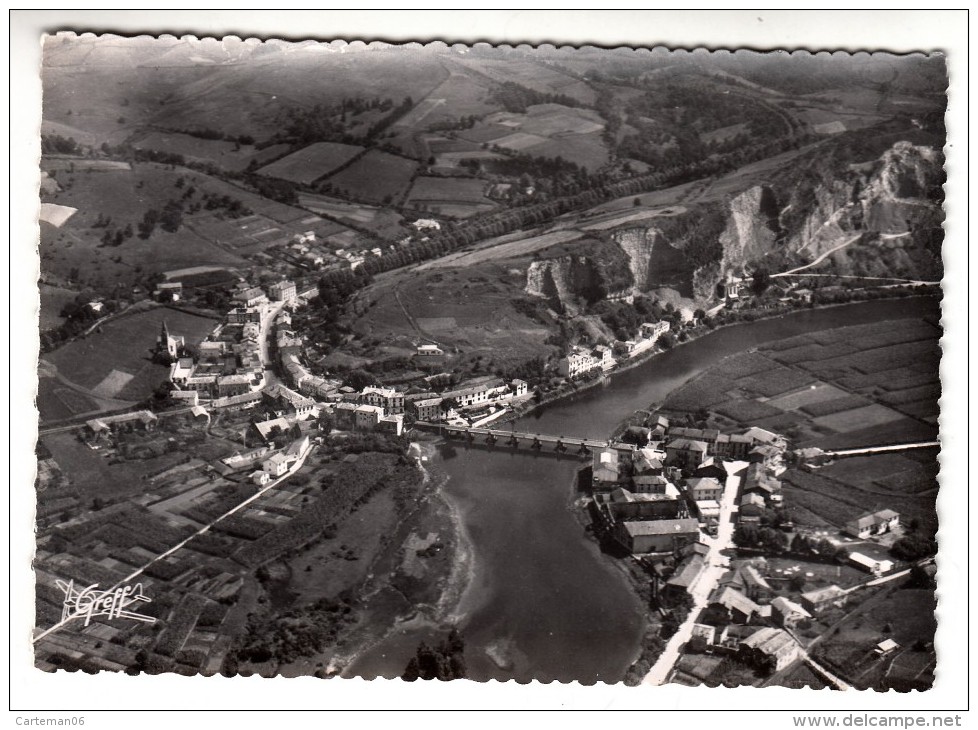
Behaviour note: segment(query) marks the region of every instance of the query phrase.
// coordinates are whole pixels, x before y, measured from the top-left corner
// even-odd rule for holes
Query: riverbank
[[[654,611],[650,576],[635,558],[610,541],[609,537],[597,533],[589,509],[590,499],[582,494],[582,475],[590,475],[589,467],[580,467],[573,481],[573,501],[569,506],[585,537],[599,549],[605,562],[623,577],[644,608],[645,626],[629,666],[620,681],[629,686],[638,686],[666,647],[666,641],[661,636],[663,623],[661,615]]]
[[[798,302],[791,306],[780,307],[772,311],[764,310],[760,312],[749,310],[755,317],[742,321],[726,322],[710,327],[700,324],[686,330],[688,337],[668,348],[658,345],[636,358],[630,360],[595,379],[578,384],[573,384],[573,388],[567,391],[559,389],[554,392],[543,394],[540,400],[532,400],[500,418],[496,423],[506,423],[530,416],[539,411],[545,406],[582,394],[598,386],[607,385],[612,379],[658,358],[670,352],[676,351],[706,336],[734,327],[776,319],[795,313],[831,310],[864,303],[890,300],[921,299],[940,297],[940,291],[929,293],[912,293],[849,301],[815,305]],[[627,425],[626,421],[621,421],[613,432],[607,434],[610,439]],[[654,408],[658,403],[644,405],[645,409]]]
[[[252,649],[266,645],[271,658],[266,661],[239,661],[234,670],[289,677],[308,676],[329,677],[340,673],[402,626],[441,625],[445,612],[441,606],[443,595],[458,592],[465,579],[466,565],[458,566],[458,540],[451,509],[441,493],[444,477],[427,468],[436,451],[430,444],[412,443],[404,457],[415,466],[411,487],[403,478],[359,501],[345,518],[326,528],[320,540],[268,566],[258,602],[264,611],[254,616],[248,635],[237,642],[248,646],[250,657],[262,654]],[[397,678],[405,666],[400,666],[386,675]],[[400,467],[405,476],[409,474],[403,462]]]
[[[375,652],[385,657],[390,645],[400,645],[405,651],[404,666],[420,642],[405,637],[430,637],[432,645],[448,634],[459,618],[453,613],[465,588],[472,578],[472,548],[457,506],[442,492],[448,477],[432,468],[438,441],[412,442],[412,453],[424,475],[427,487],[419,507],[401,523],[391,541],[387,554],[379,557],[372,571],[373,580],[362,590],[364,618],[359,629],[345,641],[345,652],[332,658],[329,674],[370,679],[380,676],[395,678],[401,675],[387,666],[380,667],[374,657]]]
[[[441,492],[457,512],[441,512],[442,525],[458,524],[454,571],[446,565],[441,604],[446,610],[411,611],[402,594],[384,620],[399,614],[400,621],[386,623],[376,635],[386,637],[359,654],[342,671],[343,676],[399,676],[421,641],[440,644],[451,621],[457,624],[465,640],[468,675],[473,680],[608,681],[636,681],[662,652],[661,624],[646,598],[651,581],[631,558],[614,558],[586,534],[575,485],[580,464],[529,451],[467,447],[449,442],[441,448],[431,471],[448,477]],[[724,327],[701,333],[714,336],[689,348],[679,347],[657,353],[618,371],[620,377],[604,379],[605,387],[555,402],[536,417],[520,424],[521,430],[571,434],[589,438],[607,438],[621,418],[643,404],[662,401],[671,391],[719,359],[764,342],[831,327],[916,316],[918,302],[893,300],[853,304],[830,311],[803,311],[734,328]],[[464,587],[458,600],[449,586]]]

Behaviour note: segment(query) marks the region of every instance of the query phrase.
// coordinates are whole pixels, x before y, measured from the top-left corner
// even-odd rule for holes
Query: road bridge
[[[541,452],[554,453],[576,454],[589,456],[595,451],[610,447],[612,443],[608,440],[571,436],[524,432],[480,427],[457,426],[422,422],[417,422],[417,426],[437,432],[450,439],[459,440],[475,445],[496,446],[504,446],[516,449],[528,449]],[[622,448],[635,448],[630,445],[620,444]]]

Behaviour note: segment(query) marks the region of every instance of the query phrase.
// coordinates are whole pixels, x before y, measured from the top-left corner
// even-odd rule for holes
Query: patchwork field
[[[819,644],[815,656],[840,672],[859,689],[874,688],[897,688],[903,691],[928,688],[933,684],[936,659],[932,645],[936,630],[936,600],[934,590],[921,588],[901,588],[875,596],[854,611]],[[879,657],[874,652],[875,646],[885,639],[893,639],[899,647],[888,657]]]
[[[490,210],[496,206],[491,199],[485,197],[486,183],[479,179],[463,178],[418,177],[411,189],[405,204],[428,210],[438,214],[463,217]]]
[[[931,440],[936,437],[937,400],[939,396],[939,329],[925,320],[898,320],[823,331],[766,344],[755,351],[728,358],[670,395],[665,407],[680,411],[711,410],[726,420],[723,425],[745,426],[754,424],[785,432],[798,446],[816,446],[829,449]]]
[[[395,201],[403,194],[419,166],[412,160],[376,150],[370,150],[349,167],[330,177],[328,181],[334,190],[341,191],[349,197],[378,203]]]
[[[329,142],[319,142],[292,153],[258,170],[258,174],[287,180],[299,183],[310,184],[316,180],[329,174],[361,153],[364,148],[358,146]]]
[[[489,116],[470,129],[460,131],[459,136],[472,143],[479,145],[486,143],[516,152],[545,157],[561,157],[594,171],[608,162],[608,151],[600,135],[605,125],[600,116],[592,110],[568,107],[557,104],[542,104],[528,107],[525,114],[501,112]]]

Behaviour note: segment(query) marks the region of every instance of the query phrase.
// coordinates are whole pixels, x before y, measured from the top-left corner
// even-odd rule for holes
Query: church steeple
[[[165,318],[162,322],[161,326],[160,345],[162,349],[168,349],[169,337],[168,329],[166,323]]]

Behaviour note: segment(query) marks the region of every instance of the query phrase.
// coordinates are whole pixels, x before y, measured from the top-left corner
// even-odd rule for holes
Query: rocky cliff
[[[691,205],[680,215],[656,218],[613,231],[608,242],[625,255],[624,285],[634,293],[667,287],[705,304],[715,299],[716,285],[729,273],[745,277],[761,266],[773,274],[809,266],[812,273],[938,281],[943,273],[940,258],[943,170],[941,153],[926,145],[900,139],[869,153],[854,154],[851,138],[842,143],[820,148],[789,161],[763,183],[749,184],[732,195]],[[571,309],[613,291],[607,280],[607,268],[584,248],[581,254],[534,261],[528,273],[526,291]]]

